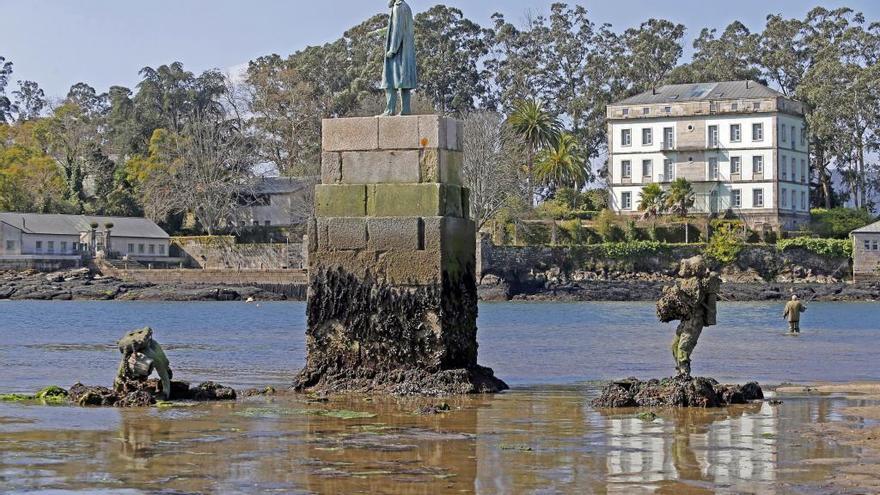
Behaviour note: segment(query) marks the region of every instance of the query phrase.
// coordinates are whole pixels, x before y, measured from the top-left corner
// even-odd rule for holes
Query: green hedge
[[[778,241],[776,245],[780,251],[784,251],[794,248],[800,248],[819,255],[835,257],[852,257],[853,251],[853,244],[851,240],[847,239],[813,238],[799,237],[798,238],[786,239]]]
[[[653,255],[663,252],[669,249],[671,245],[653,241],[629,241],[625,242],[610,242],[587,246],[583,246],[580,248],[584,254],[595,257],[622,260],[630,260]]]

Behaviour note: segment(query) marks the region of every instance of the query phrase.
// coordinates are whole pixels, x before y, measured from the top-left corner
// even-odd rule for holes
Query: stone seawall
[[[4,256],[0,257],[0,271],[4,271],[9,270],[14,271],[35,270],[41,272],[50,272],[78,268],[82,266],[82,259],[77,256],[57,256],[45,255],[43,256]]]
[[[480,244],[479,263],[479,288],[482,301],[511,299],[605,301],[655,300],[664,286],[673,280],[680,260],[699,254],[704,248],[700,245],[673,245],[662,248],[655,253],[627,258],[598,257],[590,248],[531,246],[523,247],[495,246],[485,238]],[[770,245],[751,245],[745,247],[735,262],[724,265],[716,263],[713,268],[719,272],[727,285],[727,300],[776,300],[793,293],[823,300],[865,300],[880,299],[880,284],[850,284],[851,264],[850,259],[823,256],[798,248],[781,251]]]
[[[235,238],[231,236],[205,236],[203,237],[172,237],[172,253],[185,259],[187,267],[211,270],[279,270],[304,268],[303,242],[281,243],[236,243]]]

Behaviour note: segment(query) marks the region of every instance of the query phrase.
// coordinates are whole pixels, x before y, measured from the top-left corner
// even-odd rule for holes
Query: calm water
[[[596,380],[633,375],[644,377],[669,375],[671,326],[657,324],[650,303],[590,303],[582,304],[496,304],[480,306],[480,360],[515,388],[499,396],[449,399],[450,413],[428,416],[413,413],[436,400],[339,397],[328,403],[311,403],[307,396],[289,395],[194,407],[128,410],[72,408],[0,403],[0,493],[406,493],[820,493],[832,466],[862,455],[859,451],[812,440],[803,434],[811,423],[841,420],[843,407],[871,403],[838,396],[787,396],[779,408],[764,404],[713,411],[659,411],[655,420],[640,419],[634,411],[596,411],[589,406]],[[194,381],[212,379],[238,387],[286,384],[304,361],[304,305],[291,303],[252,305],[232,303],[86,303],[0,302],[0,392],[32,391],[48,384],[111,383],[119,356],[112,343],[129,329],[150,324],[170,357],[176,378]],[[810,304],[800,338],[785,337],[780,304],[725,304],[718,315],[723,324],[707,330],[695,354],[695,372],[728,380],[758,379],[763,382],[879,380],[876,356],[880,350],[880,304]],[[358,411],[363,417],[346,420],[316,413]]]
[[[127,331],[148,325],[169,354],[176,376],[194,381],[213,379],[238,387],[288,383],[292,374],[304,364],[305,305],[301,303],[269,303],[258,305],[239,303],[48,302],[0,302],[0,366],[0,393],[29,391],[53,384],[68,386],[79,379],[85,383],[110,383],[113,378],[119,353],[112,344]],[[670,345],[675,326],[658,324],[652,303],[506,303],[481,305],[479,323],[480,361],[511,385],[566,384],[631,376],[648,377],[665,376],[672,372]],[[875,357],[880,353],[880,303],[811,303],[802,323],[803,336],[786,337],[781,304],[730,303],[720,305],[718,326],[706,329],[694,355],[694,373],[724,380],[759,380],[763,383],[825,381],[850,381],[880,379]]]

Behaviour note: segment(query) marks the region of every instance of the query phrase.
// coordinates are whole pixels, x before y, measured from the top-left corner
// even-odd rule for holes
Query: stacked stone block
[[[476,229],[469,217],[468,190],[462,184],[462,122],[434,115],[416,116],[331,119],[323,121],[322,183],[315,189],[315,216],[309,232],[309,292],[308,365],[299,376],[296,387],[335,390],[385,390],[419,393],[450,393],[500,390],[505,387],[485,368],[477,367],[475,255]]]

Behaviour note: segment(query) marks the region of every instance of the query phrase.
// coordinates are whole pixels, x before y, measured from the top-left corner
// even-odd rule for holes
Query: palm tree
[[[536,181],[546,184],[553,190],[559,187],[567,187],[578,190],[587,183],[587,175],[584,159],[577,142],[574,136],[568,133],[561,133],[555,146],[545,148],[539,152],[534,172]]]
[[[672,213],[683,217],[687,216],[689,209],[695,204],[695,197],[692,185],[686,178],[679,178],[671,183],[669,190],[666,196],[666,205]]]
[[[527,152],[528,190],[530,195],[533,195],[533,176],[535,157],[541,149],[555,146],[558,141],[562,126],[559,121],[546,110],[542,102],[534,99],[521,100],[514,104],[513,111],[508,118],[507,123],[516,135],[522,140]],[[529,203],[534,200],[530,196]]]
[[[641,194],[640,202],[638,207],[639,211],[643,212],[643,220],[655,219],[666,210],[666,194],[658,183],[652,183],[647,185],[642,189]]]

